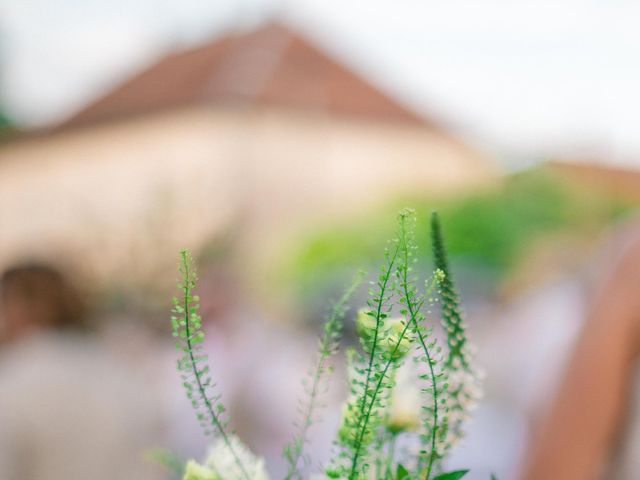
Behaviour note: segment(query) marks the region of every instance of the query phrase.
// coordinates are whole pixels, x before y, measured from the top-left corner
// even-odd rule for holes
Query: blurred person
[[[87,329],[87,312],[83,297],[64,275],[52,267],[41,264],[26,264],[7,269],[0,279],[0,475],[3,480],[67,480],[84,478],[93,480],[142,479],[157,478],[158,468],[143,463],[142,452],[157,438],[159,425],[149,404],[153,397],[146,395],[139,378],[132,373],[132,367],[105,348]]]
[[[587,480],[594,479],[637,480],[640,476],[640,378],[640,237],[636,230],[624,232],[624,244],[614,242],[617,259],[609,264],[613,266],[605,275],[605,280],[592,291],[586,320],[577,339],[563,379],[559,383],[556,394],[535,429],[533,441],[528,450],[520,478],[524,480]]]

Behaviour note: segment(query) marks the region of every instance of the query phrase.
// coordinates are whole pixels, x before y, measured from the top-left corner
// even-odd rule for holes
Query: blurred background
[[[134,465],[107,478],[166,478],[159,468],[142,460],[145,447],[168,447],[185,457],[201,458],[207,448],[178,381],[168,319],[169,302],[175,290],[177,251],[188,246],[197,257],[212,369],[240,434],[268,463],[274,476],[284,471],[279,449],[290,433],[300,386],[324,312],[360,266],[375,272],[399,208],[410,205],[418,211],[418,237],[425,273],[430,269],[428,220],[431,210],[439,210],[480,364],[486,373],[485,394],[465,442],[449,463],[472,468],[470,479],[513,476],[537,413],[554,384],[584,316],[586,286],[595,279],[608,239],[632,218],[640,199],[639,83],[640,5],[630,1],[517,1],[245,0],[234,2],[187,0],[0,0],[0,270],[17,265],[50,264],[67,276],[88,304],[86,328],[57,340],[26,341],[34,329],[22,329],[16,339],[0,318],[0,371],[16,373],[0,379],[0,404],[18,432],[26,416],[31,417],[22,452],[40,453],[52,444],[69,443],[50,454],[52,465],[65,463],[74,438],[86,447],[108,451],[116,463]],[[324,423],[313,432],[314,462],[326,461],[344,392],[343,378],[337,373]],[[0,437],[0,470],[14,460],[17,441]],[[55,413],[54,402],[74,406],[65,418]],[[32,471],[8,478],[61,478]],[[80,478],[74,466],[65,465],[66,478]],[[39,438],[38,422],[52,426]],[[353,306],[366,302],[362,293]]]

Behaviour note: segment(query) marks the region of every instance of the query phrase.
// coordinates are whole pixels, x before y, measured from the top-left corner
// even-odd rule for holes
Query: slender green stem
[[[387,467],[385,475],[385,479],[392,479],[392,470],[393,462],[395,454],[396,441],[397,435],[392,432],[391,437],[389,445],[389,449],[387,463]]]
[[[436,451],[436,444],[437,432],[439,417],[438,406],[437,377],[433,365],[432,357],[416,319],[417,311],[413,309],[415,305],[411,299],[408,289],[408,265],[409,257],[404,228],[402,228],[402,241],[405,248],[403,249],[404,257],[404,264],[402,284],[403,291],[410,319],[409,323],[413,323],[416,334],[427,359],[432,386],[433,408],[433,427],[431,430],[431,448],[425,478],[425,480],[429,480],[437,452]]]
[[[298,467],[298,463],[303,456],[304,446],[307,440],[308,431],[311,425],[323,374],[327,371],[327,363],[330,357],[338,351],[341,333],[343,327],[342,322],[348,302],[360,284],[364,275],[364,271],[358,271],[351,284],[339,300],[335,303],[325,324],[323,333],[320,338],[317,362],[312,379],[312,386],[309,392],[309,400],[303,415],[300,431],[289,446],[292,455],[286,455],[289,463],[289,467],[284,480],[301,477]]]
[[[433,426],[431,433],[431,447],[425,480],[429,480],[437,454],[436,447],[437,433],[439,418],[438,405],[437,376],[433,367],[434,361],[418,324],[416,317],[422,302],[414,303],[409,292],[408,272],[409,268],[409,249],[406,237],[406,229],[403,221],[401,225],[401,237],[398,243],[398,247],[402,246],[404,254],[404,266],[402,270],[402,288],[409,316],[409,320],[403,329],[375,387],[372,392],[372,396],[368,406],[361,419],[362,425],[359,425],[359,435],[356,442],[356,451],[349,479],[354,480],[357,461],[357,456],[377,396],[395,355],[403,340],[410,325],[415,329],[418,339],[427,359],[432,385],[432,393],[434,405]]]
[[[389,355],[389,359],[386,363],[383,369],[379,379],[372,392],[372,396],[363,418],[363,423],[359,431],[359,435],[357,445],[360,445],[364,436],[369,419],[378,394],[380,392],[382,384],[387,374],[388,369],[392,365],[394,361],[393,359],[396,355],[401,343],[405,336],[411,322],[407,322],[400,335],[397,342]],[[355,460],[349,477],[352,480],[355,478]]]
[[[191,295],[191,273],[189,269],[189,263],[185,253],[183,253],[184,283],[184,312],[185,330],[187,349],[191,366],[197,385],[200,396],[205,405],[209,414],[223,441],[232,455],[237,466],[246,480],[251,480],[241,460],[232,445],[227,434],[214,409],[209,399],[197,369],[197,364],[193,354],[193,347],[191,337],[189,311],[189,307]]]
[[[303,419],[302,428],[299,434],[300,441],[304,444],[306,440],[308,431],[311,424],[311,419],[313,412],[315,401],[320,383],[322,374],[324,370],[324,366],[328,357],[324,356],[321,356],[313,378],[312,388],[310,394],[311,399],[304,414]],[[297,465],[303,453],[302,447],[296,451],[294,456],[291,460],[291,466],[284,480],[288,480],[294,477],[297,472]]]
[[[362,400],[358,415],[357,435],[355,445],[355,450],[353,454],[351,470],[349,476],[350,480],[354,480],[361,449],[362,443],[371,408],[370,407],[366,420],[363,417],[369,390],[369,385],[371,378],[375,356],[376,347],[378,342],[378,336],[382,319],[381,317],[384,304],[384,298],[393,267],[400,249],[400,244],[398,243],[390,260],[382,283],[377,301],[376,318],[376,327],[374,333],[368,365]]]
[[[427,358],[432,385],[432,394],[434,407],[433,416],[433,427],[431,430],[431,449],[428,462],[425,480],[429,480],[435,459],[437,455],[436,446],[437,433],[439,418],[438,395],[436,382],[437,378],[434,369],[431,355],[422,335],[417,328],[417,323],[414,318],[415,327],[418,332],[418,337]]]

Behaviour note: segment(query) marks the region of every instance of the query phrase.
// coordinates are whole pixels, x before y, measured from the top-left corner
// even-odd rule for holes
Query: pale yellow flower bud
[[[206,467],[199,464],[193,460],[189,460],[186,465],[185,473],[182,480],[219,480],[214,471]]]
[[[378,333],[377,347],[382,351],[392,355],[393,360],[401,359],[409,350],[411,345],[411,341],[409,337],[409,330],[405,330],[406,322],[404,318],[399,317],[388,318],[381,321],[381,327]],[[376,325],[376,319],[367,313],[367,309],[360,309],[357,314],[356,319],[356,331],[362,340],[364,348],[367,352],[370,352],[374,341]],[[400,339],[404,330],[404,336]]]
[[[420,390],[413,378],[411,367],[405,365],[398,370],[397,381],[392,393],[388,414],[385,420],[385,425],[388,430],[393,433],[397,433],[416,430],[420,427],[421,397]]]
[[[410,350],[411,346],[410,332],[409,329],[405,329],[406,325],[406,320],[401,317],[397,317],[393,318],[385,319],[386,340],[386,350],[391,354],[396,348],[393,358],[398,359],[402,357]],[[404,337],[402,335],[404,331]]]

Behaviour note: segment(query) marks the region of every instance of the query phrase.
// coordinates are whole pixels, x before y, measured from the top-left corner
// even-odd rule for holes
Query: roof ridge
[[[179,51],[169,52],[157,61],[101,96],[61,124],[60,129],[192,104],[205,103],[235,104],[239,107],[263,104],[326,111],[333,114],[360,116],[380,120],[409,122],[429,125],[433,124],[369,81],[296,28],[280,21],[271,21],[249,31],[232,31],[213,40]]]

